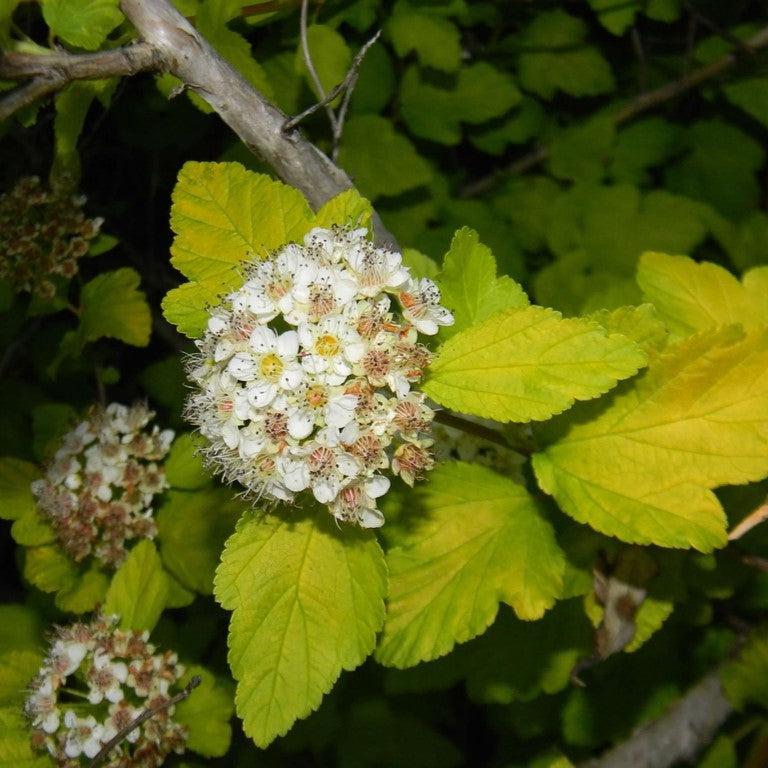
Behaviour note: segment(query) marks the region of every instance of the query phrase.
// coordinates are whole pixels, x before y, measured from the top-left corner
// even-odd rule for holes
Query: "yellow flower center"
[[[261,374],[263,378],[274,381],[274,380],[278,379],[282,372],[284,367],[282,360],[274,353],[270,353],[262,358],[260,366]]]
[[[316,341],[315,346],[315,350],[317,354],[323,357],[334,357],[340,352],[340,345],[338,339],[332,335],[328,334],[319,337]]]

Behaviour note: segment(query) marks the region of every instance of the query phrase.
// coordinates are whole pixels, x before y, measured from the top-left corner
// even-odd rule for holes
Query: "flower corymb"
[[[156,710],[153,716],[126,734],[124,739],[111,750],[104,766],[115,768],[131,765],[135,768],[159,768],[170,752],[183,753],[186,740],[186,729],[173,720],[174,706],[168,706],[171,696],[180,689],[179,682],[185,671],[174,653],[167,651],[160,653],[147,640],[148,633],[121,630],[115,627],[115,620],[98,617],[90,623],[80,623],[58,628],[42,667],[30,686],[24,707],[32,727],[32,744],[35,749],[47,750],[58,767],[71,768],[88,765],[107,743],[130,724],[147,708]]]
[[[118,567],[127,554],[126,543],[133,538],[153,538],[157,532],[152,507],[154,496],[168,487],[161,461],[167,456],[174,435],[173,431],[147,426],[155,414],[143,404],[125,405],[113,403],[104,408],[94,408],[87,419],[65,435],[43,478],[32,482],[32,490],[37,499],[39,511],[52,525],[62,546],[73,559],[80,561],[91,554],[109,566]]]
[[[399,253],[377,248],[366,238],[367,230],[313,229],[301,244],[288,244],[266,260],[248,263],[243,285],[212,310],[207,329],[188,365],[189,376],[199,389],[187,401],[186,414],[208,440],[205,458],[227,481],[238,481],[251,495],[290,502],[307,490],[338,519],[373,528],[384,522],[375,500],[388,491],[389,481],[381,472],[389,469],[411,484],[432,466],[429,431],[433,415],[422,394],[411,389],[423,376],[432,354],[418,340],[419,333],[432,335],[454,319],[440,304],[440,292],[432,280],[412,278]]]

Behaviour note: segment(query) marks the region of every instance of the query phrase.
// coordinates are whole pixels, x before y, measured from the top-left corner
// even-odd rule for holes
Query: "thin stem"
[[[192,691],[201,684],[200,676],[193,676],[183,690],[173,696],[165,702],[155,707],[149,707],[144,710],[130,723],[116,734],[111,740],[106,743],[89,764],[89,768],[95,768],[107,758],[112,750],[116,747],[134,730],[147,720],[162,711],[188,698]]]
[[[325,107],[326,112],[333,131],[335,134],[337,123],[336,116],[328,101],[326,99],[326,94],[318,73],[314,65],[309,47],[308,34],[308,10],[309,0],[302,0],[300,15],[300,36],[303,58],[308,72],[314,84],[320,99],[320,104]]]
[[[455,428],[501,446],[511,451],[511,447],[502,435],[495,430],[487,426],[470,421],[448,411],[439,410],[435,412],[434,420],[447,426]]]

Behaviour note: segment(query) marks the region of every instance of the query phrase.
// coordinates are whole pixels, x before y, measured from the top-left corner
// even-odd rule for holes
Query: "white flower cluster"
[[[184,753],[186,730],[173,720],[174,707],[167,705],[185,671],[173,652],[156,653],[155,647],[147,642],[148,633],[116,629],[116,618],[98,617],[90,623],[78,623],[57,629],[44,664],[30,687],[24,707],[32,727],[32,744],[35,749],[46,750],[60,768],[76,768],[87,765],[107,743],[131,723],[148,707],[159,711],[132,731],[113,749],[104,765],[108,768],[158,768],[171,752]]]
[[[384,522],[375,501],[389,489],[389,480],[380,472],[388,467],[410,484],[432,465],[429,434],[433,413],[422,394],[410,388],[421,379],[432,355],[418,340],[418,333],[434,335],[440,326],[453,323],[453,316],[439,304],[441,294],[432,280],[412,278],[400,254],[374,247],[363,230],[313,229],[300,244],[285,245],[269,259],[248,264],[244,284],[212,311],[208,327],[187,370],[199,389],[187,401],[186,415],[210,442],[204,453],[210,465],[228,481],[238,481],[253,495],[289,502],[306,489],[339,520],[353,521],[364,527],[378,527]],[[392,302],[392,295],[399,301],[400,311]]]
[[[153,538],[157,532],[152,506],[154,496],[168,487],[163,468],[156,463],[167,456],[174,434],[172,430],[160,430],[158,426],[146,429],[155,414],[143,404],[125,405],[112,403],[105,408],[93,408],[87,419],[65,435],[42,479],[32,482],[32,491],[37,498],[39,511],[52,525],[62,546],[77,562],[92,554],[106,564],[117,568],[126,556],[126,541],[138,537]]]

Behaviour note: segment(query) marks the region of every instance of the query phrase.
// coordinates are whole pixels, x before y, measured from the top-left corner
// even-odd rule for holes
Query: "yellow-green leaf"
[[[371,228],[372,208],[370,202],[364,198],[354,189],[348,189],[326,202],[317,212],[314,225],[318,227],[328,228],[333,225]]]
[[[204,467],[203,460],[198,451],[203,444],[203,439],[200,435],[189,433],[182,433],[175,438],[164,466],[167,482],[175,489],[196,490],[211,484],[211,477]]]
[[[634,386],[625,388],[598,417],[573,426],[561,439],[533,458],[533,465],[541,488],[554,497],[565,512],[601,532],[629,542],[682,548],[691,547],[707,552],[726,543],[725,514],[711,489],[724,484],[740,484],[758,480],[768,475],[768,331],[755,331],[745,336],[736,327],[703,333],[671,346],[654,359],[648,371]]]
[[[741,280],[719,265],[708,262],[698,263],[686,256],[675,256],[654,252],[647,252],[641,256],[636,277],[647,301],[652,302],[672,333],[680,338],[708,328],[737,323],[748,329],[768,325],[768,267],[756,267],[746,272]]]
[[[100,274],[83,287],[80,299],[81,305],[79,334],[83,341],[93,341],[103,337],[114,338],[135,346],[147,346],[151,331],[151,313],[144,293],[138,289],[140,277],[136,271],[128,267]]]
[[[189,668],[180,683],[185,686],[194,675],[201,677],[201,683],[188,698],[177,705],[173,719],[187,728],[188,733],[186,744],[188,749],[206,757],[222,757],[228,750],[231,739],[231,727],[229,721],[233,715],[234,705],[232,686],[221,682],[209,671],[197,665]]]
[[[304,717],[318,707],[323,695],[329,691],[342,671],[359,666],[374,647],[376,634],[383,623],[386,570],[382,551],[371,532],[348,529],[340,531],[324,508],[313,515],[293,517],[267,515],[244,520],[228,541],[216,575],[215,592],[217,600],[226,608],[234,611],[229,632],[229,663],[237,681],[236,709],[242,719],[245,732],[260,746],[267,746],[276,736],[285,734],[295,720]]]
[[[95,50],[104,42],[107,36],[123,19],[118,0],[43,0],[42,5],[43,17],[53,33],[69,44],[90,50]]]
[[[73,560],[56,545],[44,545],[26,550],[23,570],[24,576],[29,582],[44,592],[50,593],[71,588],[76,584],[78,575],[77,567]]]
[[[442,347],[430,368],[424,391],[438,403],[454,410],[504,421],[544,420],[567,409],[577,400],[591,399],[611,389],[618,381],[633,375],[645,362],[645,355],[635,343],[620,334],[608,334],[597,323],[579,318],[563,318],[557,311],[536,306],[528,306],[500,313],[454,336]]]
[[[466,227],[457,231],[444,258],[442,270],[437,280],[442,293],[442,303],[454,313],[455,324],[441,329],[441,338],[448,338],[502,310],[526,306],[530,303],[522,287],[508,276],[496,277],[496,260],[488,247],[480,243],[478,233]]]
[[[33,677],[38,673],[43,661],[42,654],[35,650],[30,649],[6,651],[0,657],[0,706],[16,705],[20,707],[26,697],[26,691]]]
[[[118,615],[120,619],[120,628],[152,631],[166,605],[169,590],[169,582],[163,570],[161,560],[153,543],[145,539],[134,546],[114,576],[107,592],[103,610],[106,615]]]
[[[0,708],[0,768],[51,768],[52,762],[47,754],[32,752],[28,723],[21,708],[17,706]]]
[[[40,471],[35,465],[14,457],[1,457],[0,462],[0,519],[13,520],[18,519],[27,513],[36,510],[36,502],[31,490],[31,482],[40,476]]]
[[[180,325],[183,332],[191,336],[199,335],[205,324],[205,307],[217,301],[218,296],[235,286],[240,279],[238,268],[245,260],[265,256],[272,250],[288,242],[299,240],[313,225],[313,215],[305,198],[297,191],[264,175],[250,172],[238,163],[211,163],[187,162],[181,170],[173,194],[171,225],[176,235],[171,249],[173,265],[195,284],[172,290],[163,302],[163,308],[169,320]]]
[[[413,522],[386,557],[390,573],[390,591],[384,632],[375,656],[387,666],[407,667],[445,655],[457,644],[483,633],[495,618],[501,601],[511,605],[520,619],[539,619],[553,604],[562,586],[565,558],[556,541],[554,531],[525,487],[482,466],[453,462],[437,467],[426,484],[417,489],[413,502]]]

